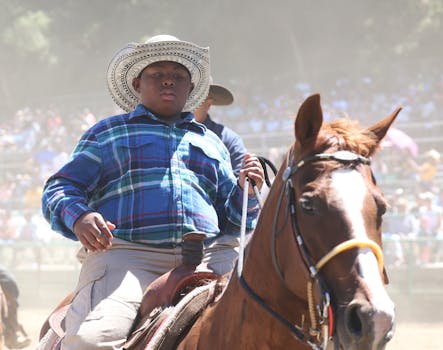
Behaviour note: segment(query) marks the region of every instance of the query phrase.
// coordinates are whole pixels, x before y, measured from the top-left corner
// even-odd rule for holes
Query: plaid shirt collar
[[[179,128],[192,130],[201,134],[204,134],[208,128],[206,126],[196,121],[192,112],[181,112],[181,120],[174,125]],[[134,110],[129,113],[129,120],[136,118],[142,117],[146,117],[153,121],[163,123],[165,123],[142,104],[138,104]]]

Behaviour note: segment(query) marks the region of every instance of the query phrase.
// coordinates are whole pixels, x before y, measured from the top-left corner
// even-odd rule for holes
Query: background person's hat
[[[208,97],[211,97],[213,100],[212,105],[228,105],[232,104],[233,100],[234,100],[233,95],[228,89],[220,85],[211,84],[209,90]]]
[[[176,37],[168,35],[159,35],[151,38],[144,43],[129,43],[124,48],[117,52],[109,64],[107,72],[107,83],[109,91],[116,104],[124,110],[128,112],[134,109],[140,101],[138,93],[134,89],[132,85],[132,80],[147,66],[153,63],[163,61],[171,61],[179,63],[186,67],[190,73],[192,82],[194,86],[182,111],[194,111],[206,98],[208,94],[209,88],[210,66],[209,68],[209,48],[200,47],[190,42],[181,41]]]

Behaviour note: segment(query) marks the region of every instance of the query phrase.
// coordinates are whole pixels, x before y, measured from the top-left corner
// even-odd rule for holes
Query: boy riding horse
[[[263,180],[263,169],[255,156],[246,153],[238,180],[234,175],[227,149],[216,135],[194,119],[192,112],[205,100],[209,89],[209,50],[168,35],[160,35],[152,38],[145,43],[130,43],[115,55],[108,68],[108,88],[115,102],[127,113],[110,117],[100,121],[83,135],[67,164],[48,179],[43,192],[43,213],[54,229],[69,239],[79,240],[83,246],[78,255],[82,266],[74,298],[65,318],[66,334],[62,342],[61,349],[120,349],[125,342],[140,304],[145,289],[155,278],[180,265],[182,236],[190,232],[203,232],[206,236],[203,260],[198,269],[205,270],[210,269],[219,274],[231,271],[237,254],[237,246],[227,236],[220,233],[225,227],[236,226],[240,232],[243,192],[242,185],[247,177],[261,187]],[[254,228],[259,209],[251,188],[248,195],[247,229]]]

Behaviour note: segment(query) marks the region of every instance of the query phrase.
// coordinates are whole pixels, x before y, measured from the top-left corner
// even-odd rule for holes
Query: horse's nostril
[[[366,301],[353,301],[344,309],[343,325],[348,337],[355,343],[358,349],[384,349],[386,344],[392,339],[394,332],[394,324],[393,320],[394,316],[391,312],[384,310],[377,309],[371,304]]]
[[[388,342],[393,338],[394,332],[392,328],[391,330],[387,332],[385,337],[385,341]]]
[[[346,324],[349,332],[354,336],[359,337],[362,335],[363,329],[362,321],[361,319],[359,309],[361,308],[357,305],[352,305],[347,308],[346,313]]]

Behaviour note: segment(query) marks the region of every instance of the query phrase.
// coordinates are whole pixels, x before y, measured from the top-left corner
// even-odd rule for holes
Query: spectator
[[[227,148],[230,155],[232,167],[237,177],[239,174],[246,151],[243,141],[239,135],[231,129],[220,123],[213,121],[209,115],[209,111],[212,105],[219,106],[231,105],[234,99],[232,93],[223,86],[212,84],[212,78],[208,95],[207,97],[200,107],[194,111],[195,119],[199,122],[204,124],[208,129],[212,131],[220,138]]]
[[[419,238],[429,239],[420,244],[421,247],[419,259],[418,263],[429,263],[433,258],[432,254],[435,254],[433,241],[442,228],[442,217],[443,208],[433,203],[434,199],[434,195],[430,192],[425,192],[418,195],[421,202],[418,208],[417,216],[419,223]]]
[[[424,191],[433,191],[436,187],[434,182],[437,174],[440,162],[441,156],[439,152],[435,149],[431,149],[424,154],[425,159],[423,163],[419,167],[419,180],[421,181],[422,187]]]
[[[385,245],[388,248],[386,253],[388,262],[389,263],[395,266],[401,266],[406,260],[405,251],[410,252],[411,248],[402,244],[402,240],[408,241],[410,239],[415,239],[418,234],[418,223],[414,214],[410,211],[407,200],[403,198],[399,198],[394,204],[390,213],[386,217],[384,221],[384,236],[388,239]],[[415,245],[412,249],[411,255],[415,257],[417,253]],[[415,258],[413,262],[415,263]]]

